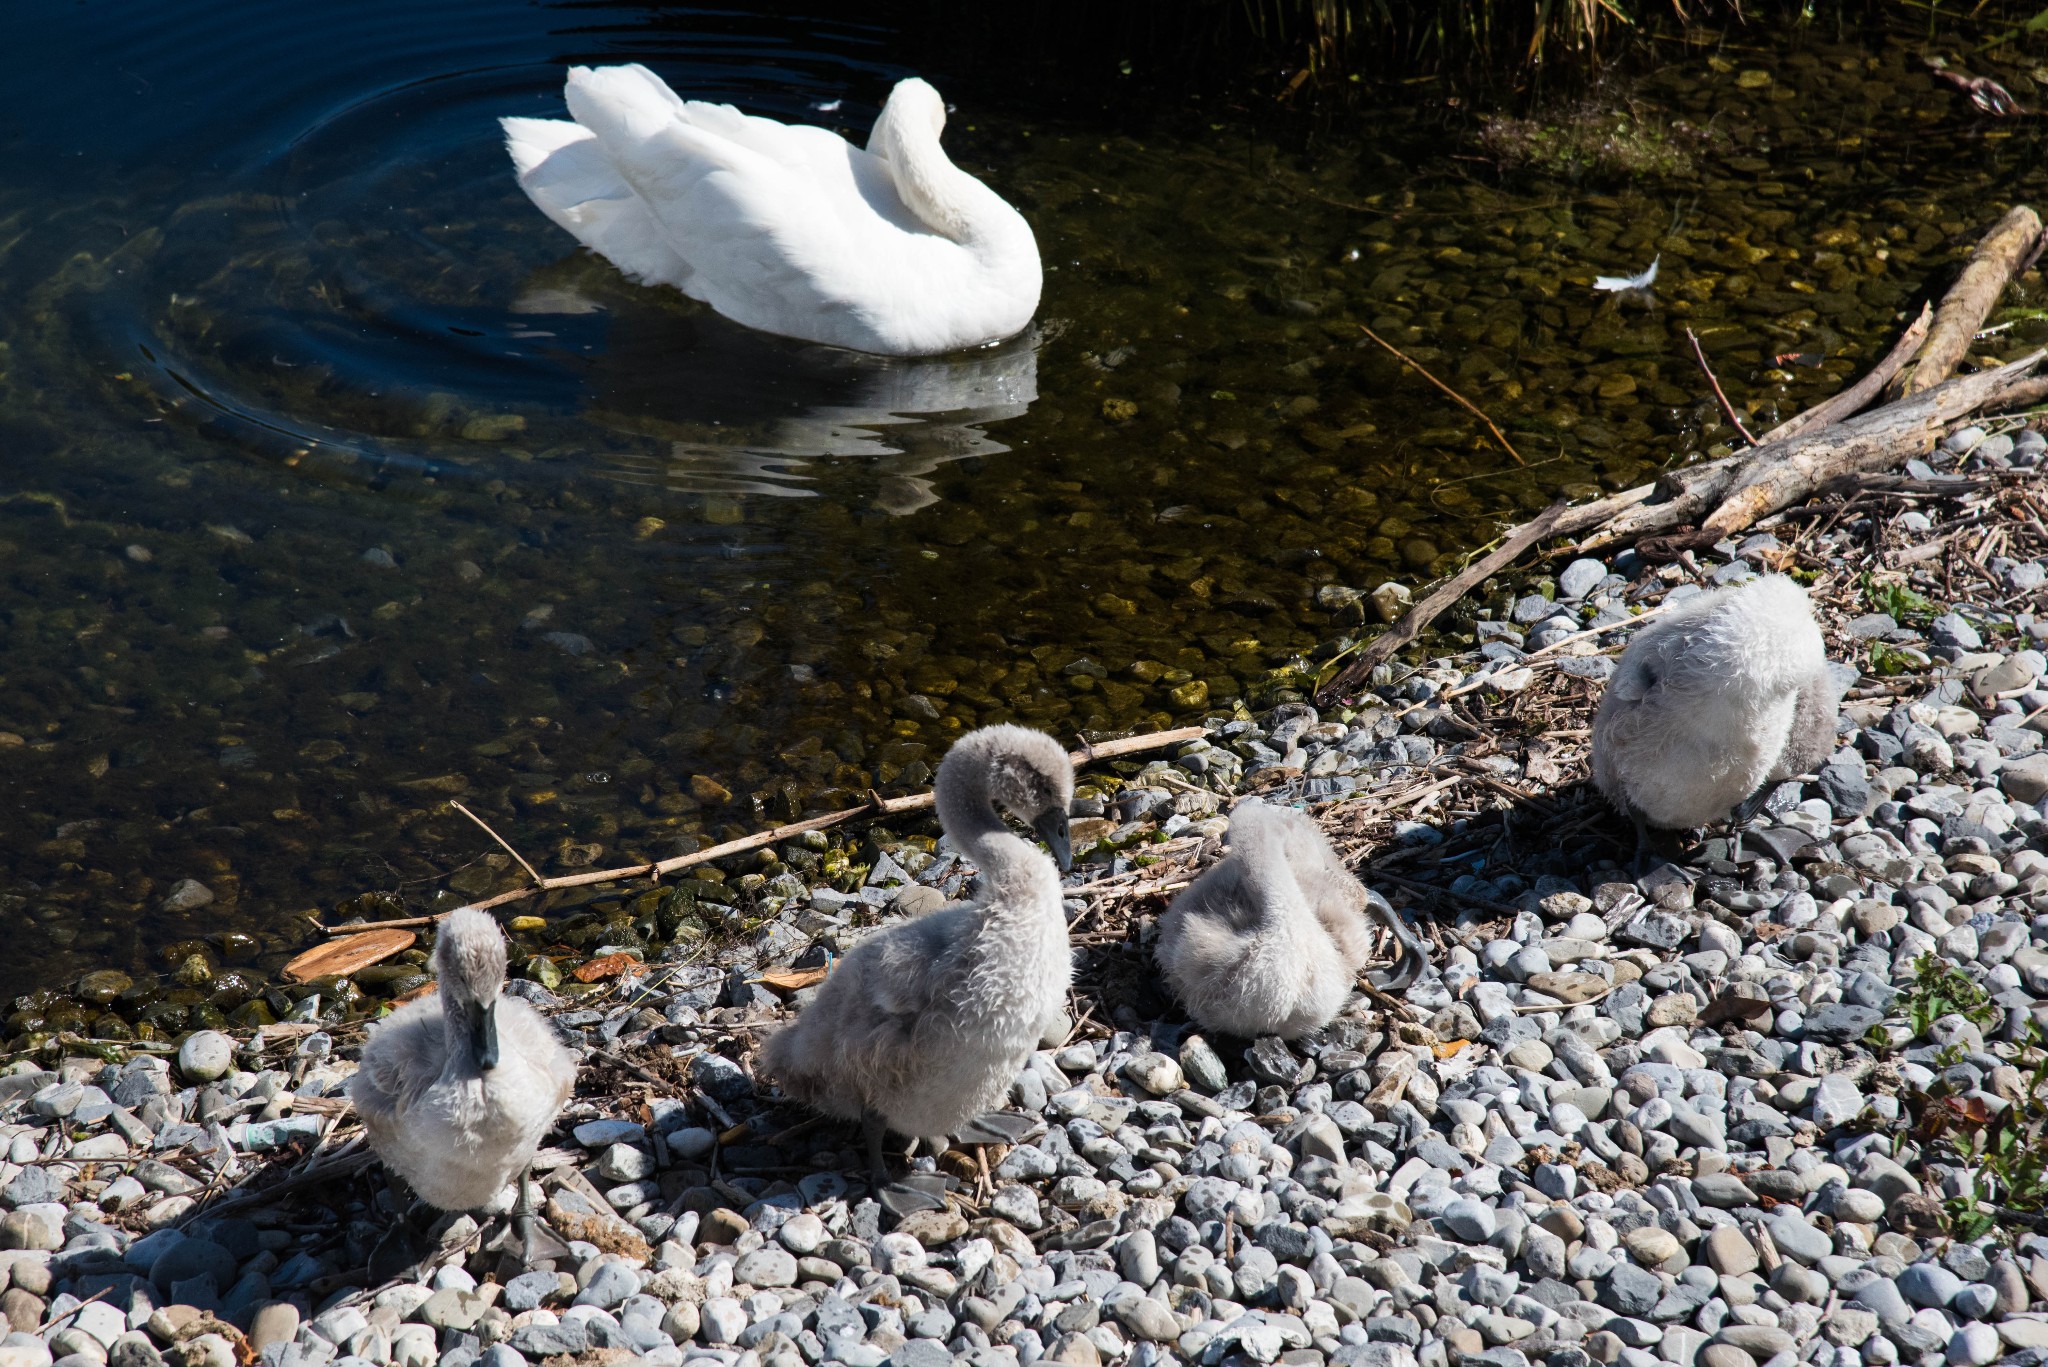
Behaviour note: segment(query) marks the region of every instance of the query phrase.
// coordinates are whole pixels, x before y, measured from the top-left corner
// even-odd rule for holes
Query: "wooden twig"
[[[1877,366],[1847,389],[1769,430],[1761,437],[1764,443],[1784,440],[1853,416],[1873,401],[1897,372],[1915,355],[1927,333],[1932,315],[1932,304],[1924,304],[1921,312]]]
[[[477,825],[509,854],[532,878],[537,885],[545,881],[541,874],[511,845],[491,827],[461,802],[451,800],[450,805]]]
[[[617,1054],[601,1048],[591,1048],[590,1053],[632,1074],[659,1091],[666,1092],[671,1088],[672,1084],[645,1068]]]
[[[1566,505],[1560,501],[1531,521],[1513,530],[1495,551],[1461,571],[1410,609],[1395,625],[1368,644],[1318,695],[1330,700],[1354,688],[1378,666],[1415,639],[1434,619],[1471,589],[1518,558],[1530,546],[1550,535],[1567,510]]]
[[[1360,329],[1371,339],[1414,370],[1433,385],[1482,421],[1492,433],[1496,440],[1517,464],[1526,467],[1527,463],[1492,419],[1469,400],[1436,377],[1418,362],[1381,337],[1370,328],[1360,323]]]
[[[927,793],[878,800],[781,826],[691,853],[660,861],[543,879],[535,886],[510,890],[472,904],[478,909],[488,909],[544,891],[645,877],[656,878],[735,854],[747,852],[810,831],[828,828],[860,817],[876,817],[928,810],[935,804],[933,794]],[[1084,753],[1070,753],[1069,760],[1078,768],[1087,762],[1154,750],[1204,736],[1207,728],[1195,726],[1099,742]],[[329,934],[351,934],[373,929],[415,927],[433,924],[449,913],[435,915],[323,927]]]
[[[1532,1014],[1568,1010],[1577,1005],[1589,1005],[1601,1001],[1615,990],[1616,985],[1610,985],[1601,991],[1578,1002],[1561,1002],[1526,1005],[1518,1005],[1513,1009],[1522,1014]]]
[[[1757,445],[1756,438],[1748,431],[1741,418],[1725,394],[1704,354],[1703,348],[1696,334],[1688,327],[1686,333],[1698,363],[1725,415],[1737,431],[1750,446]]]

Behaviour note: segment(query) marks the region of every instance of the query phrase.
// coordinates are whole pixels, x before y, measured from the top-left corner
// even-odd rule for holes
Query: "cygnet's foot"
[[[1317,1027],[1301,1034],[1290,1041],[1297,1052],[1313,1057],[1325,1048],[1328,1043],[1327,1028]]]
[[[938,1173],[910,1173],[900,1180],[878,1187],[875,1197],[883,1207],[899,1219],[921,1210],[941,1210],[947,1208],[946,1193],[958,1184],[951,1179]]]
[[[553,1262],[567,1257],[569,1253],[568,1243],[555,1231],[531,1212],[517,1211],[505,1218],[496,1231],[482,1246],[485,1252],[514,1255],[529,1269],[541,1262]]]
[[[1017,1145],[1038,1123],[1033,1117],[1013,1112],[989,1112],[971,1119],[961,1126],[954,1137],[959,1143]]]
[[[1404,944],[1400,955],[1389,968],[1369,971],[1364,976],[1371,985],[1382,992],[1389,993],[1403,992],[1414,984],[1428,962],[1425,955],[1413,951]]]

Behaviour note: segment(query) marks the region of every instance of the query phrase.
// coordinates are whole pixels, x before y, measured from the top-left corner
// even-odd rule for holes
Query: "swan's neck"
[[[890,105],[875,126],[867,148],[887,163],[898,195],[915,216],[929,229],[965,246],[978,246],[1002,220],[989,212],[989,201],[995,196],[975,178],[955,166],[945,154],[937,133],[921,121],[899,117],[897,105]]]
[[[988,885],[987,907],[996,915],[1032,912],[1038,902],[1050,897],[1052,905],[1058,906],[1058,877],[1050,858],[1009,829],[995,809],[983,783],[971,783],[949,788],[940,796],[939,815],[943,830],[982,874]]]
[[[467,1076],[476,1072],[471,1037],[465,1015],[464,1003],[457,999],[457,994],[444,990],[439,995],[441,999],[443,1019],[444,1053],[443,1076]]]

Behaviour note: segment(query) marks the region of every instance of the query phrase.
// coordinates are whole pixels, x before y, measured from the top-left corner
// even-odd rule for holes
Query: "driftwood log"
[[[2047,353],[2039,351],[2007,365],[1951,378],[2006,287],[2035,262],[2043,245],[2042,223],[2033,210],[2018,205],[1987,233],[1936,309],[1924,309],[1875,368],[1848,389],[1765,433],[1758,443],[1741,453],[1668,471],[1655,482],[1571,508],[1554,508],[1506,533],[1498,550],[1441,585],[1359,653],[1318,695],[1327,702],[1349,693],[1460,597],[1539,541],[1559,536],[1584,538],[1567,551],[1583,552],[1698,527],[1669,538],[1679,545],[1710,545],[1810,496],[1834,478],[1894,467],[1931,451],[1948,426],[1975,413],[2018,409],[2048,399],[2048,377],[2031,374]],[[1886,405],[1864,412],[1882,393],[1891,396]]]
[[[1931,452],[1948,423],[1981,410],[2020,407],[2039,400],[2047,390],[2028,374],[2048,352],[2037,351],[2008,365],[1951,380],[1873,411],[1783,443],[1756,447],[1712,514],[1701,525],[1701,535],[1716,541],[1810,495],[1830,478],[1889,467]]]
[[[1902,397],[1930,389],[1946,380],[1967,354],[1967,350],[2009,283],[2033,261],[2042,235],[2042,223],[2031,207],[2014,206],[1980,242],[1960,276],[1941,301],[1926,339],[1913,362],[1890,384],[1891,397]]]

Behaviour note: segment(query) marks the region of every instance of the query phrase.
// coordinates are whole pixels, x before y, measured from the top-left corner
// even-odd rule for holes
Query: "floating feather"
[[[1661,257],[1660,253],[1640,275],[1630,277],[1598,276],[1592,285],[1595,290],[1610,292],[1625,292],[1650,289],[1657,279]]]

